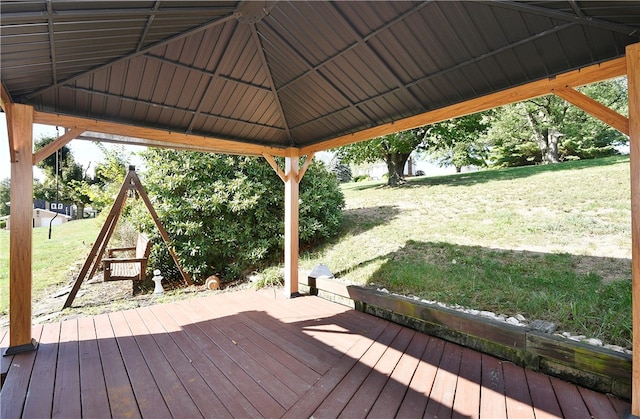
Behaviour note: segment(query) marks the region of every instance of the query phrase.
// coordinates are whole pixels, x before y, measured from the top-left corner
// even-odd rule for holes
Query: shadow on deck
[[[41,343],[38,351],[2,358],[3,370],[8,370],[1,392],[0,417],[199,417],[386,417],[576,417],[621,417],[630,404],[622,400],[561,381],[472,350],[312,296],[287,300],[272,291],[241,291],[36,326],[32,335]],[[0,333],[3,348],[7,346],[8,335],[6,329]]]

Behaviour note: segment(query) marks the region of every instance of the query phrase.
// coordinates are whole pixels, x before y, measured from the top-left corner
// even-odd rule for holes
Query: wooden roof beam
[[[562,74],[552,78],[540,80],[473,99],[389,123],[374,127],[301,148],[299,154],[306,154],[334,148],[370,139],[389,134],[439,122],[487,110],[533,98],[553,93],[554,89],[571,88],[626,75],[626,61],[623,57]]]
[[[34,110],[34,123],[80,129],[102,133],[136,138],[128,143],[143,146],[177,148],[189,148],[207,152],[213,152],[226,154],[249,155],[259,156],[265,154],[285,156],[289,149],[284,148],[260,145],[237,141],[175,132],[152,128],[143,127],[57,114],[53,114]]]

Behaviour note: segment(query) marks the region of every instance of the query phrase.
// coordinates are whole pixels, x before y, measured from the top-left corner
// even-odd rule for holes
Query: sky
[[[104,156],[100,149],[91,141],[83,140],[73,140],[68,144],[76,161],[84,167],[91,164],[89,172],[94,173],[91,169],[97,162],[103,161]],[[10,178],[10,164],[8,140],[8,136],[5,113],[0,113],[0,179]],[[52,136],[56,137],[64,133],[63,128],[60,128],[60,134],[56,134],[56,127],[46,125],[34,124],[33,135],[34,139],[38,139],[44,136]],[[126,150],[134,152],[144,149],[144,147],[128,146]],[[131,164],[140,166],[140,158],[136,156],[132,156]],[[34,178],[42,178],[42,172],[36,167],[34,167]],[[107,148],[116,146],[109,144],[104,144]]]
[[[68,145],[72,151],[75,161],[79,163],[85,168],[90,164],[89,174],[93,175],[93,168],[97,162],[103,161],[104,157],[103,153],[92,141],[82,140],[72,140]],[[0,180],[10,177],[10,163],[8,141],[8,137],[5,113],[0,113]],[[455,168],[441,168],[434,164],[419,160],[414,162],[416,169],[421,169],[431,175],[451,173],[455,172]],[[33,135],[34,139],[38,139],[44,136],[52,136],[56,137],[65,133],[61,127],[59,135],[55,132],[57,127],[37,124],[34,124]],[[143,167],[141,158],[132,154],[130,163],[138,167]],[[316,155],[316,158],[327,162],[332,158],[329,153],[321,152]],[[132,153],[142,150],[146,147],[134,146],[126,146],[124,149]],[[41,180],[43,176],[41,170],[34,166],[34,178]],[[115,145],[104,143],[105,147],[118,147]]]

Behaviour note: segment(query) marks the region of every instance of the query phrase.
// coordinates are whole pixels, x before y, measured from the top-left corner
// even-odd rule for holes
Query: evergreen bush
[[[243,279],[245,275],[269,264],[280,262],[283,256],[284,212],[284,184],[263,158],[190,152],[180,152],[154,149],[143,153],[146,169],[142,180],[170,237],[183,269],[192,275],[196,283],[204,281],[209,275],[216,274],[225,282]],[[300,184],[300,243],[302,247],[316,244],[338,233],[341,227],[344,198],[335,176],[327,171],[323,163],[313,161]],[[132,220],[142,231],[146,231],[155,243],[150,259],[150,266],[162,270],[164,277],[177,276],[174,264],[145,209],[139,205],[130,212]]]

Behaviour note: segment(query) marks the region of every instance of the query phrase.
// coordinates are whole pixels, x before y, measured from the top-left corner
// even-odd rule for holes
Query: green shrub
[[[284,275],[281,267],[277,266],[275,267],[270,267],[259,273],[255,273],[254,276],[255,280],[253,280],[251,286],[256,289],[283,285],[284,281]]]
[[[196,281],[202,281],[211,274],[216,274],[225,282],[239,279],[267,264],[279,262],[282,258],[284,223],[284,185],[270,166],[261,158],[160,150],[149,150],[143,154],[147,170],[142,181],[153,200],[154,205],[178,255],[183,269],[192,275]],[[335,176],[328,172],[321,162],[312,162],[300,185],[300,246],[315,244],[335,235],[340,230],[344,200]],[[166,278],[176,272],[172,261],[143,206],[138,205],[131,213],[133,222],[144,231],[148,232],[155,244],[150,259],[150,266],[161,270]]]

